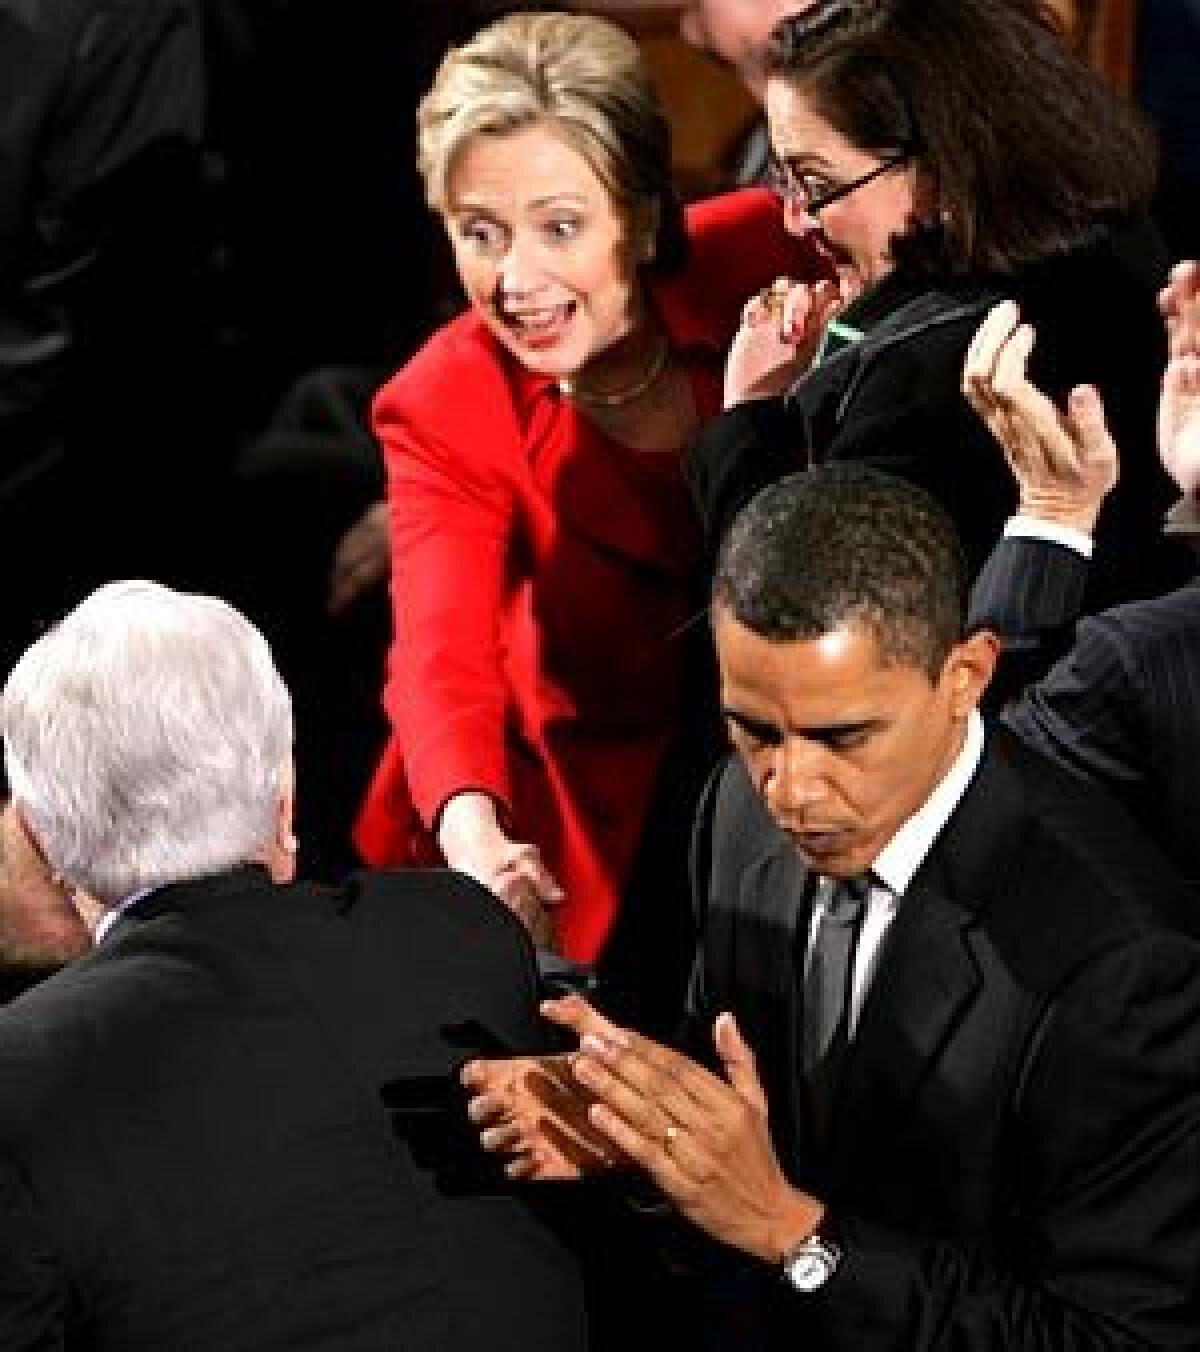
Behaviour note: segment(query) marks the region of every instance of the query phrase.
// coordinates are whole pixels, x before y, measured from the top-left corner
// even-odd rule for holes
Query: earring
[[[298,851],[298,839],[295,834],[290,831],[282,838],[281,847],[286,853],[293,854]]]

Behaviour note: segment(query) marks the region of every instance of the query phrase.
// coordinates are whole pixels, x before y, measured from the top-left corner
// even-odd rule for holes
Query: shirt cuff
[[[1057,544],[1089,559],[1093,556],[1094,541],[1091,535],[1084,531],[1024,514],[1016,514],[1006,522],[1003,532],[1004,538],[1026,538]]]

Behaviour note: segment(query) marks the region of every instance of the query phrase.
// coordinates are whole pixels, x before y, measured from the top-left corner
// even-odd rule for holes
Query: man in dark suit
[[[4,689],[3,732],[15,813],[29,841],[55,874],[99,900],[95,950],[0,1011],[0,1347],[216,1352],[572,1349],[586,1346],[579,1268],[551,1220],[509,1194],[466,1130],[452,1071],[464,1056],[498,1046],[538,1046],[534,958],[521,926],[481,888],[451,872],[355,876],[338,889],[293,883],[291,704],[261,634],[225,603],[144,583],[115,583],[96,592],[23,656]]]
[[[749,1262],[747,1298],[782,1346],[865,1352],[887,1348],[1194,1348],[1200,1339],[1196,1150],[1200,1145],[1200,945],[1171,927],[1188,907],[1179,883],[1116,805],[1002,734],[986,739],[975,707],[992,668],[994,639],[963,635],[964,569],[949,519],[920,489],[857,466],[788,477],[763,492],[739,518],[723,548],[713,597],[725,712],[738,753],[712,783],[698,819],[694,879],[702,929],[691,1001],[692,1029],[714,1035],[719,1072],[601,1020],[578,999],[551,1006],[552,1016],[584,1037],[569,1073],[592,1099],[582,1144],[639,1165],[686,1218]],[[463,1072],[478,1091],[473,1116],[489,1121],[490,1145],[519,1152],[511,1173],[567,1173],[584,1155],[559,1148],[483,1065]]]
[[[964,370],[963,389],[1002,447],[1019,489],[1019,509],[978,577],[971,597],[971,624],[991,628],[1005,640],[1006,723],[1029,745],[1114,794],[1152,835],[1189,881],[1200,882],[1200,851],[1193,821],[1200,796],[1200,579],[1157,597],[1129,603],[1074,622],[1082,609],[1096,523],[1117,474],[1118,456],[1098,394],[1086,386],[1075,391],[1062,413],[1026,376],[1035,334],[1012,303],[993,310],[971,345]],[[1158,415],[1160,457],[1183,494],[1167,525],[1176,536],[1198,536],[1195,505],[1200,479],[1200,265],[1187,263],[1177,266],[1161,298],[1171,344]]]

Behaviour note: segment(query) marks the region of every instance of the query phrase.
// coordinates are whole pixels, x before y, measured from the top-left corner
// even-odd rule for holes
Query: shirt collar
[[[96,922],[93,939],[95,945],[101,943],[124,913],[137,902],[155,889],[147,887],[136,891],[106,910]]]
[[[965,792],[981,760],[984,744],[983,720],[977,710],[969,715],[963,744],[954,762],[919,810],[903,823],[872,864],[871,872],[897,897],[903,894]]]

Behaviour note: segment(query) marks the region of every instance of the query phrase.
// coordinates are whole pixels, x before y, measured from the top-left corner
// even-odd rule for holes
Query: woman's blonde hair
[[[468,42],[448,52],[418,110],[418,162],[430,206],[445,211],[447,182],[457,155],[477,136],[504,135],[538,123],[552,123],[565,142],[584,158],[629,221],[645,218],[654,234],[652,258],[659,263],[673,262],[682,238],[681,222],[671,189],[671,155],[669,127],[635,39],[614,24],[590,15],[543,12],[511,14],[486,27]]]

